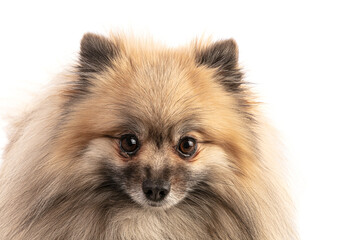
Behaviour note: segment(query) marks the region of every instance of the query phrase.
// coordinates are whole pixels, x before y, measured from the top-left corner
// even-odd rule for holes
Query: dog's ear
[[[71,87],[63,93],[73,99],[88,93],[89,86],[93,85],[93,80],[94,74],[99,73],[103,71],[112,64],[112,59],[120,55],[120,51],[116,43],[107,38],[103,36],[91,33],[86,33],[81,40],[79,58],[77,63],[75,66],[75,72],[77,76],[76,80],[71,82]]]
[[[200,65],[204,65],[210,68],[216,69],[217,78],[220,82],[228,91],[233,92],[237,92],[241,83],[242,79],[242,73],[238,65],[238,50],[236,42],[232,38],[231,39],[218,41],[196,52],[196,62]]]
[[[86,33],[83,37],[81,41],[80,53],[78,69],[79,69],[80,73],[85,73],[83,74],[90,73],[99,72],[105,69],[105,67],[110,65],[112,60],[115,56],[119,54],[118,50],[115,44],[110,40],[105,37],[96,34],[90,33]]]

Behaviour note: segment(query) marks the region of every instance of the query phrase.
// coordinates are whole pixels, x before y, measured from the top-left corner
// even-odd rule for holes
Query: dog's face
[[[71,101],[68,105],[74,104],[68,118],[72,120],[67,125],[72,133],[69,141],[84,147],[82,158],[83,164],[97,166],[112,191],[122,191],[133,201],[145,207],[157,207],[168,208],[181,202],[199,184],[207,179],[216,177],[211,175],[230,164],[227,159],[226,149],[234,148],[234,142],[238,141],[239,136],[232,130],[232,126],[238,125],[239,118],[233,106],[238,104],[229,92],[236,92],[239,84],[229,78],[238,76],[236,45],[230,40],[217,43],[206,49],[200,49],[196,53],[194,49],[166,50],[126,46],[119,40],[111,40],[95,35],[84,35],[78,69],[79,80],[74,85]]]

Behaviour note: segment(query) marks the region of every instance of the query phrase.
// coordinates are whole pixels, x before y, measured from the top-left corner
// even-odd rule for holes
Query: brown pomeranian
[[[4,155],[0,173],[0,240],[20,239],[29,240],[176,240],[242,239],[283,240],[297,239],[290,200],[281,177],[281,160],[275,149],[269,128],[260,113],[253,95],[243,80],[238,63],[238,50],[234,40],[210,41],[195,41],[187,47],[169,48],[153,42],[115,34],[105,37],[93,34],[85,34],[82,40],[78,63],[53,86],[33,107],[14,123]]]

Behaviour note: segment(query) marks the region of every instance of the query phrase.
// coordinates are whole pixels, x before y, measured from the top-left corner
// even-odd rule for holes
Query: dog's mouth
[[[162,201],[160,202],[147,202],[147,205],[151,207],[157,208],[162,207],[166,204],[163,203],[166,201]]]

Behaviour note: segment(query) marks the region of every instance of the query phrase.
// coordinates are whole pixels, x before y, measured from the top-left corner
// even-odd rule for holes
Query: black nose
[[[147,199],[148,199],[152,201],[160,201],[164,199],[169,192],[170,190],[170,184],[168,181],[164,181],[156,182],[149,180],[145,180],[142,184],[142,189]]]

